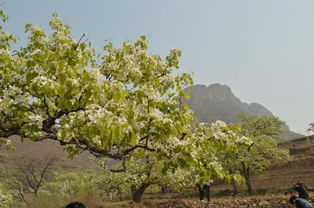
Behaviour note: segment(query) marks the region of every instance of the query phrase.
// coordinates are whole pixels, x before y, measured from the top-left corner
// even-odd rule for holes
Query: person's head
[[[303,185],[303,182],[301,181],[297,181],[296,185],[301,186]]]
[[[289,198],[289,202],[292,204],[294,204],[297,197],[298,196],[293,195]]]
[[[66,206],[65,208],[86,208],[86,207],[83,203],[79,202],[73,202],[67,205]]]

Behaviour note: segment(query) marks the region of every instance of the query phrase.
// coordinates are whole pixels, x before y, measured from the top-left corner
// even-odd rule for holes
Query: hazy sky
[[[56,12],[64,21],[73,27],[73,36],[78,39],[85,33],[95,48],[100,49],[104,44],[104,40],[109,39],[118,44],[126,40],[135,40],[141,35],[148,35],[151,50],[165,56],[171,47],[178,47],[182,49],[181,70],[195,73],[195,83],[208,85],[214,83],[226,84],[231,87],[235,95],[245,102],[257,102],[263,105],[287,123],[293,131],[304,133],[309,123],[314,121],[314,26],[314,1],[310,0],[3,0],[5,13],[9,15],[10,19],[6,29],[11,32],[18,35],[25,43],[24,27],[25,23],[33,23],[47,28],[52,13]]]

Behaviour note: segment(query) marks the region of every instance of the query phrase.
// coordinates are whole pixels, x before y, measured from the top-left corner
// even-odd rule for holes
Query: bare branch
[[[77,43],[75,47],[75,51],[79,45],[81,41],[85,36],[85,34],[83,34]]]
[[[131,152],[139,148],[140,148],[153,152],[157,151],[155,150],[157,149],[150,148],[146,146],[140,145],[136,145],[128,149],[123,152],[123,155],[127,155]]]
[[[45,96],[44,95],[44,99],[43,99],[46,110],[46,114],[49,116],[47,117],[51,117],[49,111],[49,109],[47,101]]]

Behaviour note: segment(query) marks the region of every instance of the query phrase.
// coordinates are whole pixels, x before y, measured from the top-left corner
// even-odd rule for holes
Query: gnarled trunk
[[[242,162],[242,174],[244,177],[245,178],[247,187],[248,193],[252,194],[253,192],[253,190],[251,182],[251,174],[249,165],[247,168],[244,162]]]
[[[147,188],[148,188],[150,184],[149,183],[146,183],[142,184],[138,187],[134,186],[136,185],[131,185],[132,198],[133,202],[138,203],[141,201],[143,194],[146,189]]]
[[[248,176],[245,176],[247,188],[249,193],[252,194],[253,192],[252,184],[251,183],[251,179],[250,175],[246,175]]]

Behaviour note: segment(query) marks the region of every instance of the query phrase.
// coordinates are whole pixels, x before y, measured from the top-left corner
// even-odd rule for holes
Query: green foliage
[[[217,159],[217,154],[224,152],[236,152],[239,144],[250,144],[250,138],[239,136],[237,130],[232,128],[221,122],[211,124],[201,124],[197,127],[191,126],[194,115],[187,104],[182,104],[181,99],[190,97],[182,90],[192,84],[192,78],[190,74],[174,72],[179,68],[180,50],[175,48],[170,50],[169,55],[164,58],[156,54],[148,53],[148,41],[144,35],[134,42],[124,42],[122,46],[117,48],[109,41],[104,47],[102,54],[97,54],[91,44],[81,40],[77,41],[71,37],[71,27],[63,23],[55,13],[49,23],[52,34],[48,34],[40,27],[29,24],[25,25],[25,32],[29,35],[27,45],[13,52],[10,43],[16,41],[14,36],[2,31],[0,41],[0,137],[6,138],[12,135],[20,135],[22,139],[28,138],[34,141],[39,141],[47,139],[55,140],[66,147],[71,158],[83,151],[88,151],[98,158],[109,158],[115,161],[120,161],[120,172],[126,172],[132,180],[131,187],[140,187],[144,184],[151,184],[158,183],[163,180],[160,176],[170,174],[175,174],[178,169],[194,169],[194,181],[201,183],[212,178],[228,178],[229,176]]]
[[[13,198],[13,196],[6,191],[5,192],[1,184],[0,185],[0,208],[7,208],[11,207],[14,203]]]
[[[268,168],[274,163],[285,163],[291,161],[292,159],[289,155],[289,151],[281,148],[277,147],[277,142],[278,136],[281,132],[281,128],[284,123],[275,117],[262,117],[254,116],[250,117],[242,116],[239,119],[239,125],[241,128],[240,134],[248,136],[252,139],[253,144],[249,147],[241,147],[237,153],[231,153],[223,154],[222,158],[223,158],[225,167],[231,172],[238,172],[249,182],[251,175],[258,174],[264,171]]]
[[[11,141],[11,140],[3,138],[0,137],[0,147],[3,145],[7,150],[11,150],[11,151],[15,150],[15,148]]]
[[[0,151],[0,162],[4,162],[2,161],[8,158],[8,154],[4,153],[1,153]],[[0,172],[1,174],[1,170]]]
[[[242,130],[241,133],[244,135],[253,137],[257,137],[262,135],[272,137],[273,139],[277,139],[278,137],[282,132],[282,127],[284,124],[284,122],[273,116],[251,116],[239,115],[239,116],[238,120]]]
[[[14,199],[14,203],[17,207],[21,207],[27,204],[36,198],[37,198],[44,184],[48,182],[49,180],[50,169],[53,161],[52,159],[47,160],[45,159],[36,159],[22,158],[18,166],[14,169],[10,169],[2,175],[2,181],[4,186],[8,192]]]
[[[52,176],[52,180],[43,187],[40,194],[43,196],[51,196],[63,198],[68,199],[74,198],[83,195],[93,195],[99,192],[97,188],[96,183],[99,179],[100,176],[94,170],[87,171],[79,170],[81,171],[62,172],[58,171],[54,171]]]
[[[55,171],[49,175],[49,180],[43,183],[35,197],[30,191],[29,187],[25,187],[25,181],[17,181],[16,175],[21,173],[17,170],[12,170],[1,176],[0,191],[0,208],[11,208],[19,207],[23,208],[28,207],[38,207],[43,204],[48,207],[62,206],[70,200],[88,197],[93,197],[96,199],[104,198],[98,186],[98,182],[106,175],[100,175],[102,172],[91,170]]]
[[[150,143],[162,141],[172,136],[177,137],[181,136],[184,130],[188,130],[193,113],[186,107],[178,107],[179,102],[178,97],[184,96],[182,89],[193,82],[189,74],[173,75],[173,69],[178,67],[178,58],[181,54],[180,50],[173,48],[165,59],[155,54],[148,54],[148,40],[143,36],[135,43],[125,42],[121,48],[114,48],[112,43],[108,43],[104,48],[104,55],[96,55],[95,50],[84,42],[78,42],[70,36],[70,27],[62,22],[56,14],[49,24],[53,34],[47,35],[39,26],[26,25],[26,32],[30,34],[28,45],[13,53],[11,52],[8,38],[1,38],[3,49],[1,54],[0,79],[0,112],[1,129],[0,136],[6,137],[15,134],[35,140],[52,139],[71,146],[67,148],[71,156],[79,153],[78,149],[87,149],[93,154],[100,155],[117,159],[121,159],[133,150],[140,148],[150,149]]]

